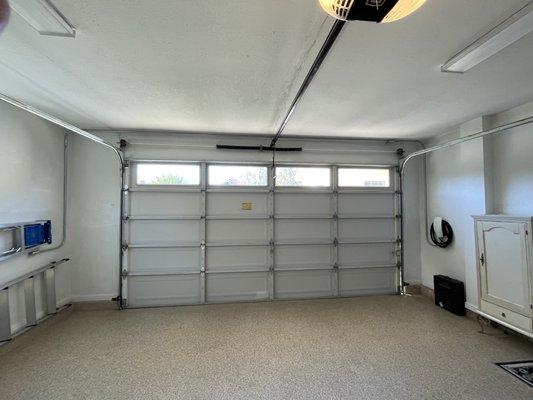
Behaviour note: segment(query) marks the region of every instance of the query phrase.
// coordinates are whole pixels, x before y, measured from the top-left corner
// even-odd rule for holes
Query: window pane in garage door
[[[331,187],[331,172],[330,168],[304,167],[276,167],[276,186],[284,187]]]
[[[198,165],[174,164],[157,164],[138,164],[136,170],[137,177],[136,182],[139,185],[160,185],[171,186],[194,185],[199,185],[200,181],[200,168]]]
[[[339,168],[338,173],[338,177],[339,187],[350,187],[373,188],[389,188],[391,184],[391,173],[390,169],[378,168]]]
[[[268,171],[267,167],[249,166],[238,166],[216,165],[212,165],[208,167],[208,182],[210,186],[262,186],[264,187],[268,185]]]

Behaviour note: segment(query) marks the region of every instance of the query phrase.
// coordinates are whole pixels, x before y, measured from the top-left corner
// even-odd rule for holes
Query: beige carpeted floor
[[[370,399],[491,399],[504,400],[533,399],[533,389],[495,366],[494,362],[533,359],[533,344],[521,338],[494,330],[487,335],[478,334],[478,324],[472,320],[455,316],[436,307],[427,299],[419,296],[402,298],[392,296],[352,299],[260,303],[119,311],[111,310],[78,310],[66,311],[0,349],[0,396],[1,400],[30,399]]]

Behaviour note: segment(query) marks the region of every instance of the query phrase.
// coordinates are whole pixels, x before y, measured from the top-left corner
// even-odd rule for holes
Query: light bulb
[[[396,21],[406,17],[414,12],[422,6],[426,0],[319,0],[321,7],[330,15],[338,19],[346,21],[353,20],[371,21],[376,22],[387,23]]]
[[[400,20],[415,12],[417,10],[427,1],[425,0],[399,0],[394,7],[381,22],[384,23],[388,23]]]

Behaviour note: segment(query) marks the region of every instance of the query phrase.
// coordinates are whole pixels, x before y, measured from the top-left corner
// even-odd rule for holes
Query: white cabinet
[[[480,301],[479,308],[482,314],[502,324],[529,336],[533,335],[533,244],[531,232],[533,218],[498,215],[487,215],[485,216],[475,216],[477,253],[478,259],[477,270],[480,292]]]

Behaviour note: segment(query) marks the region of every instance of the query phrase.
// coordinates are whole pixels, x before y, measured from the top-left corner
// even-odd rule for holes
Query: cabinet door
[[[479,267],[482,299],[527,316],[532,316],[528,271],[528,252],[526,228],[526,223],[480,221],[477,226],[479,245]]]

